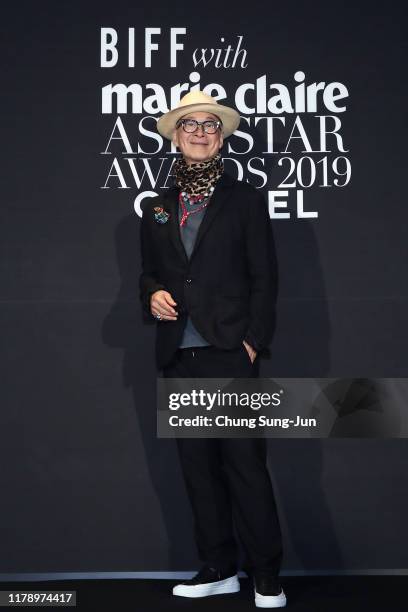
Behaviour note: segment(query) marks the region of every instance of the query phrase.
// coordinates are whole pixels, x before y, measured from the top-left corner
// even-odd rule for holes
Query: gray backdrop
[[[208,3],[197,12],[191,4],[179,3],[170,10],[164,0],[153,2],[20,3],[4,10],[5,42],[3,80],[3,193],[1,211],[1,410],[0,415],[1,573],[191,570],[197,566],[190,512],[172,440],[155,439],[155,406],[154,325],[142,324],[136,284],[140,272],[138,216],[132,208],[138,189],[102,189],[110,166],[103,155],[113,124],[112,116],[100,114],[100,91],[108,83],[162,83],[165,89],[187,78],[192,63],[183,58],[176,70],[157,60],[151,68],[118,66],[111,74],[99,67],[100,27],[135,28],[140,52],[144,27],[187,27],[189,48],[215,45],[221,35],[233,42],[242,33],[250,62],[244,76],[239,71],[199,70],[205,84],[215,79],[229,88],[268,72],[271,82],[288,83],[297,70],[303,70],[309,81],[345,82],[350,93],[342,130],[352,164],[352,179],[348,187],[306,190],[307,207],[319,211],[319,218],[273,222],[280,269],[278,318],[271,359],[262,362],[261,377],[406,377],[407,315],[406,164],[406,81],[402,73],[406,46],[403,10],[384,2],[348,3],[299,2],[285,9],[280,3]],[[329,439],[325,440],[269,440],[271,469],[285,535],[285,571],[407,569],[408,455],[406,440]],[[132,137],[137,140],[138,120],[123,116]]]

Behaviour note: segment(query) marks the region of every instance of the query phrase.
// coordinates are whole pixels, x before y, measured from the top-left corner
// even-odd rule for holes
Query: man
[[[220,153],[223,141],[237,129],[241,117],[234,109],[218,104],[216,100],[200,91],[192,91],[183,97],[178,106],[161,117],[157,123],[158,132],[177,146],[183,156],[174,163],[175,186],[165,195],[153,198],[144,209],[141,227],[142,270],[140,280],[140,294],[145,314],[157,320],[156,362],[164,377],[191,378],[259,377],[259,354],[266,350],[272,338],[277,287],[277,272],[271,224],[264,198],[249,184],[237,181],[225,173]],[[281,532],[271,483],[266,463],[266,441],[262,438],[216,439],[195,439],[177,438],[177,447],[194,517],[195,533],[199,555],[204,565],[194,578],[174,587],[172,594],[187,597],[202,597],[215,594],[236,592],[240,589],[237,574],[237,548],[233,533],[233,519],[246,556],[247,567],[254,580],[256,607],[284,607],[287,601],[278,577],[282,556]]]

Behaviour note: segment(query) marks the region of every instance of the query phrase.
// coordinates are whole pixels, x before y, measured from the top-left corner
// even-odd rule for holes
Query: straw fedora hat
[[[169,111],[161,116],[157,123],[157,129],[159,133],[167,139],[171,140],[177,121],[183,116],[196,111],[206,111],[217,116],[222,121],[224,138],[228,137],[237,129],[240,122],[240,116],[238,112],[232,108],[219,104],[215,99],[201,91],[197,91],[193,90],[186,94],[180,101],[176,108]]]

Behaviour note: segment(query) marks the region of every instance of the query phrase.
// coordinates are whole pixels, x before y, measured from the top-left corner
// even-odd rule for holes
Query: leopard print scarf
[[[224,166],[220,152],[211,159],[201,162],[193,163],[188,166],[183,157],[179,158],[173,165],[173,173],[175,177],[175,185],[190,196],[210,195],[214,189],[217,182],[224,170]]]

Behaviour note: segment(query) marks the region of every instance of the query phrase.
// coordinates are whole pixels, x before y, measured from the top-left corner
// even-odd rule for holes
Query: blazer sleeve
[[[262,194],[256,190],[254,198],[250,203],[248,213],[248,220],[246,232],[246,241],[247,257],[250,280],[250,323],[245,338],[246,342],[259,352],[270,344],[275,327],[276,315],[276,304],[278,284],[278,272],[275,246],[271,222],[266,201]]]
[[[158,275],[155,255],[150,231],[148,215],[149,208],[143,210],[143,213],[140,228],[141,262],[142,272],[139,279],[139,294],[142,306],[142,312],[144,317],[148,320],[155,319],[150,310],[150,296],[156,291],[161,289],[166,290],[165,286],[158,282]]]

